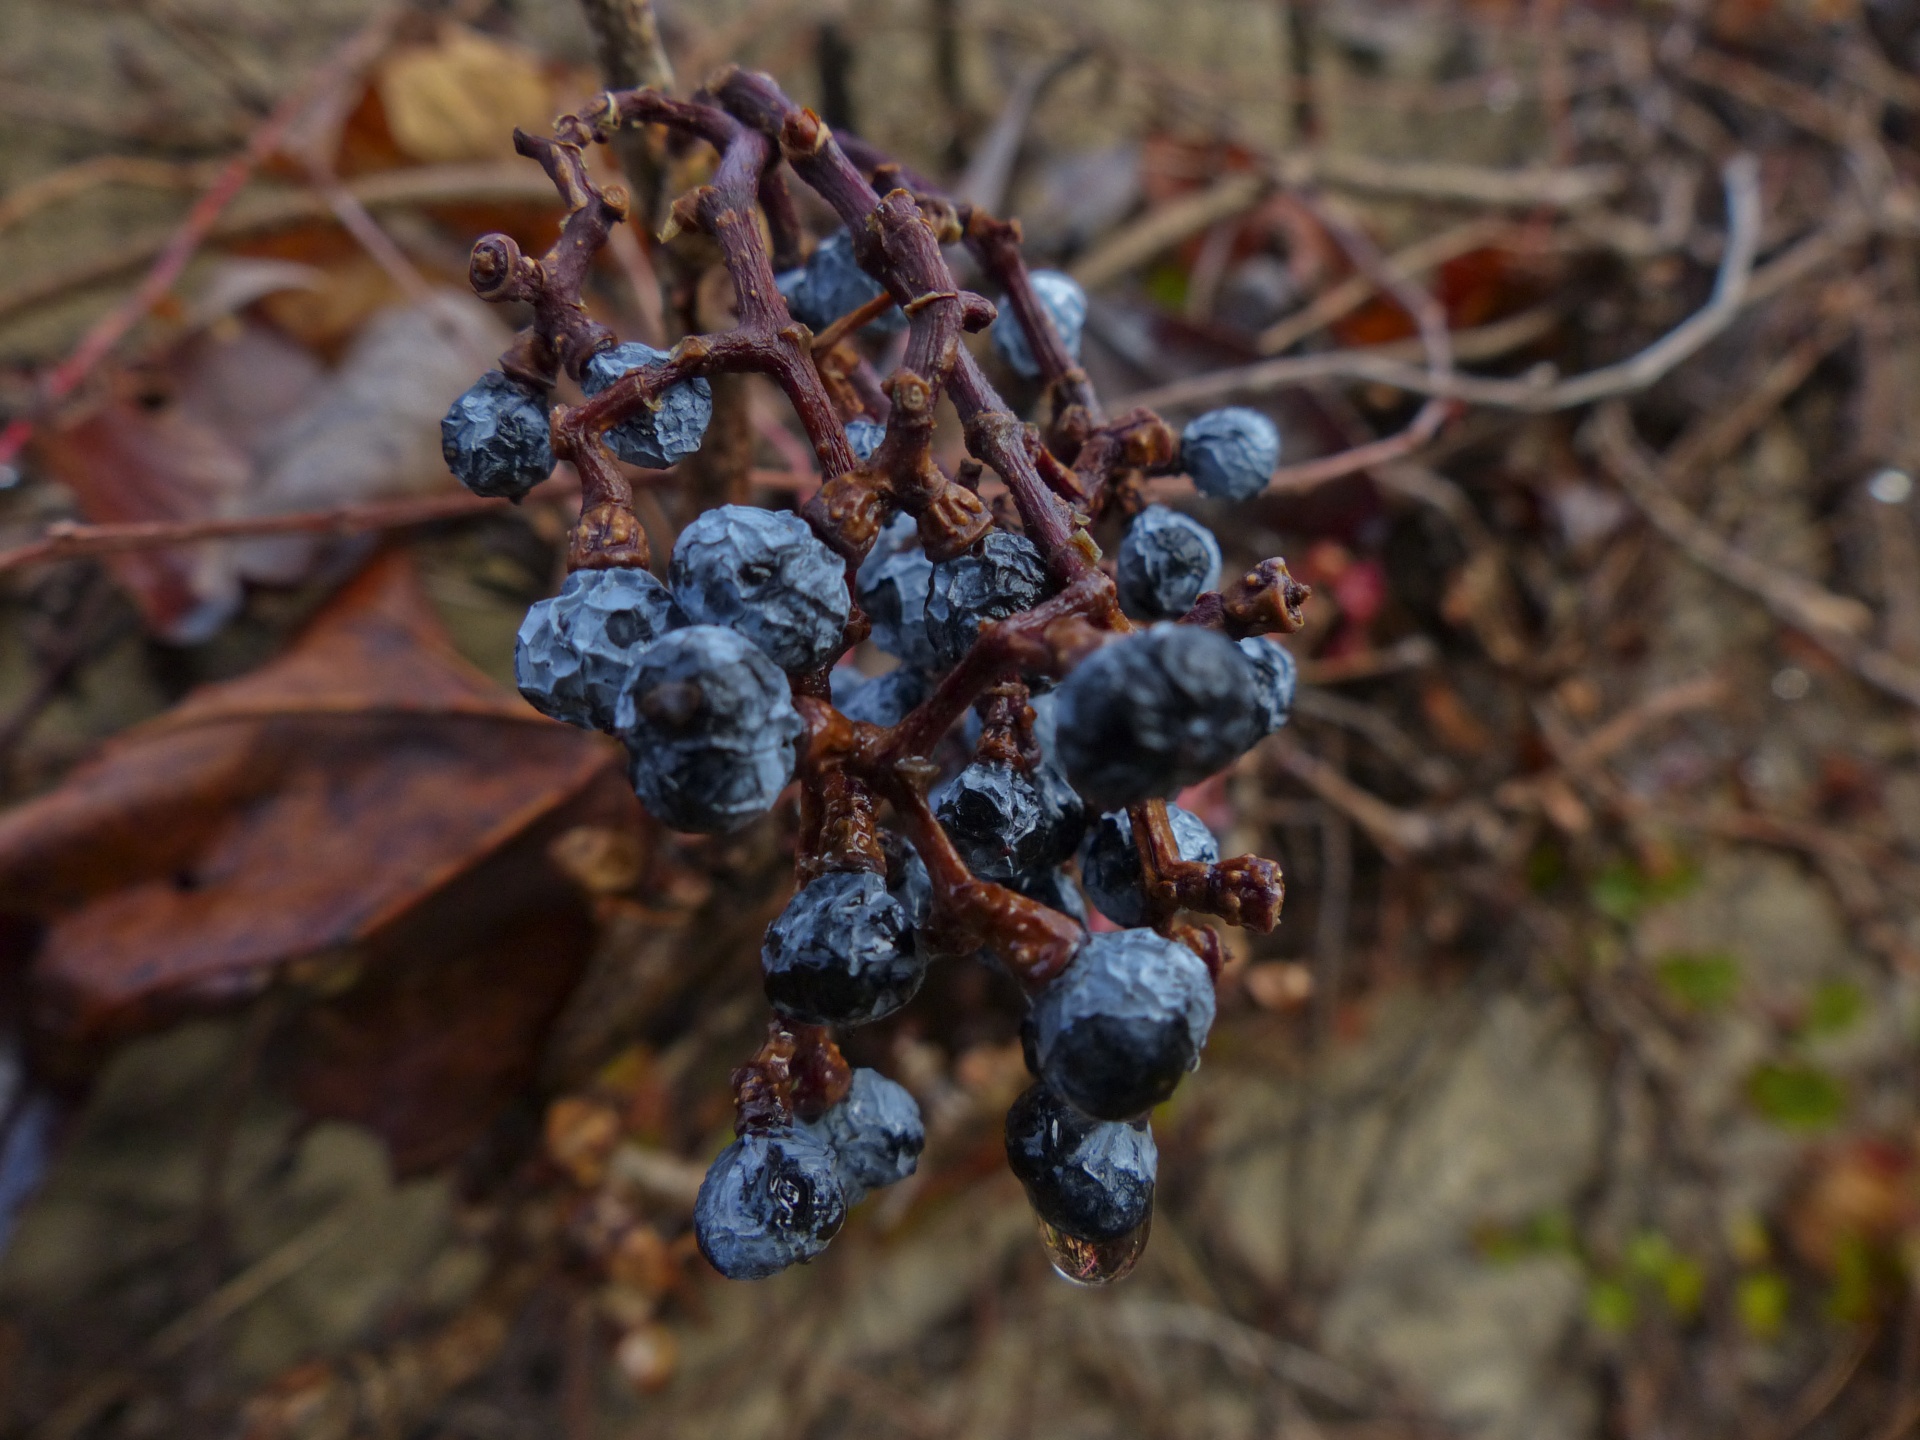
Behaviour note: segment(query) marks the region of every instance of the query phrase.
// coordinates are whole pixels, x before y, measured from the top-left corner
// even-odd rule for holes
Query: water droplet
[[[1092,1241],[1068,1235],[1036,1217],[1043,1245],[1054,1270],[1066,1280],[1082,1286],[1103,1286],[1117,1282],[1129,1275],[1145,1248],[1151,1228],[1151,1212],[1136,1228],[1112,1239]]]

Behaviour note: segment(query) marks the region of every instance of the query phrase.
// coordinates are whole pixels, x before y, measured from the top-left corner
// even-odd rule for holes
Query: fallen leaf
[[[394,54],[380,70],[376,86],[391,137],[402,152],[421,162],[442,163],[494,158],[513,154],[511,135],[515,126],[544,133],[554,109],[552,90],[536,54],[450,23],[432,45],[409,47]]]
[[[556,837],[581,825],[633,828],[642,822],[608,741],[549,722],[463,661],[448,645],[402,553],[386,554],[327,606],[289,653],[250,676],[197,690],[172,711],[117,738],[57,789],[0,818],[0,914],[24,915],[45,927],[28,975],[35,1038],[64,1072],[86,1074],[105,1046],[190,1013],[248,1000],[280,981],[293,1004],[287,1039],[272,1050],[309,1112],[367,1123],[388,1139],[402,1171],[445,1160],[471,1142],[506,1098],[531,1077],[544,1032],[581,970],[594,933],[587,897],[546,857]]]

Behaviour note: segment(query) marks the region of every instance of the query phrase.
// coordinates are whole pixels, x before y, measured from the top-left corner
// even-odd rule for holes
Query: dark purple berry
[[[1117,559],[1117,584],[1124,611],[1135,619],[1170,620],[1186,615],[1202,592],[1217,588],[1223,559],[1215,536],[1202,524],[1163,505],[1148,506],[1133,520],[1123,540]]]
[[[817,333],[882,293],[884,287],[859,266],[849,234],[842,228],[820,241],[801,270],[784,272],[776,281],[795,318]],[[896,308],[890,308],[865,327],[879,334],[894,334],[907,327],[907,318]]]
[[[1128,811],[1120,810],[1101,815],[1090,827],[1080,853],[1081,882],[1096,908],[1114,923],[1128,927],[1146,926],[1150,917],[1142,885],[1143,877],[1141,859]],[[1182,860],[1213,864],[1219,860],[1218,842],[1204,823],[1192,813],[1176,805],[1167,804],[1168,819]]]
[[[712,1163],[699,1190],[695,1208],[695,1236],[701,1252],[720,1274],[735,1280],[762,1279],[820,1255],[844,1222],[846,1204],[831,1152],[818,1136],[797,1125],[738,1138]]]
[[[1256,727],[1261,735],[1269,734],[1285,725],[1289,718],[1297,686],[1297,665],[1287,648],[1264,637],[1255,636],[1242,639],[1236,643],[1253,670],[1255,679]]]
[[[835,1168],[847,1205],[856,1204],[872,1190],[894,1184],[912,1174],[925,1143],[925,1131],[918,1104],[904,1087],[869,1068],[855,1069],[848,1095],[810,1127],[832,1152]]]
[[[879,648],[911,666],[927,670],[936,664],[936,656],[928,634],[926,609],[933,568],[920,547],[916,523],[910,515],[901,514],[883,532],[857,572],[858,601],[872,623],[872,640]]]
[[[617,703],[628,673],[643,649],[662,634],[686,622],[665,586],[644,570],[624,567],[576,571],[569,575],[557,596],[534,603],[517,633],[514,677],[522,695],[542,713],[571,724],[610,731],[614,728]]]
[[[788,1018],[811,1024],[859,1024],[880,1018],[904,1006],[920,987],[926,963],[916,952],[911,919],[905,907],[889,892],[885,876],[863,871],[824,873],[802,887],[766,932],[762,953],[766,993],[774,1008]]]
[[[1279,432],[1271,420],[1258,411],[1242,407],[1229,407],[1204,413],[1188,424],[1181,437],[1181,461],[1201,492],[1216,499],[1245,501],[1265,490],[1278,463],[1281,446]]]
[[[1023,536],[994,529],[965,553],[932,567],[925,609],[926,628],[938,666],[953,666],[967,653],[981,625],[1030,609],[1046,595],[1046,567],[1036,547]]]
[[[751,641],[784,670],[798,674],[827,664],[841,651],[850,608],[843,562],[795,514],[727,504],[704,512],[683,530],[674,548],[668,574],[675,598],[693,623],[728,627]]]
[[[730,630],[712,626],[693,626],[672,631],[642,651],[629,674],[615,711],[615,730],[628,746],[634,790],[653,817],[675,830],[707,833],[734,830],[767,811],[794,773],[796,741],[803,730],[785,675],[749,641]]]
[[[442,454],[451,472],[471,491],[479,496],[518,500],[550,474],[554,466],[546,395],[496,370],[487,372],[453,403],[441,424]]]
[[[1087,1114],[1106,1120],[1128,1120],[1168,1098],[1182,1076],[1195,1066],[1214,1017],[1214,995],[1208,968],[1189,948],[1147,929],[1092,934],[1066,969],[1041,992],[1033,1004],[1035,1050],[1043,1079],[1060,1095]]]
[[[1005,1140],[1009,1166],[1025,1188],[1030,1204],[1042,1220],[1068,1235],[1087,1240],[1112,1239],[1133,1230],[1147,1218],[1153,1202],[1158,1152],[1146,1121],[1104,1122],[1084,1115],[1052,1093],[1044,1084],[1035,1084],[1015,1101],[1006,1118]]]
[[[1069,356],[1078,360],[1088,305],[1087,297],[1081,286],[1065,273],[1049,270],[1037,270],[1030,273],[1030,279],[1044,312],[1062,341]],[[1038,377],[1039,367],[1024,332],[1010,305],[1003,300],[999,307],[999,315],[992,327],[993,342],[1002,357],[1017,374],[1029,379]]]
[[[706,378],[696,377],[669,386],[652,404],[606,432],[607,445],[619,459],[638,466],[663,469],[698,451],[712,417],[711,385]],[[584,366],[581,388],[592,397],[631,371],[666,360],[670,354],[638,342],[626,342],[597,353]]]
[[[1249,661],[1232,642],[1216,632],[1193,626],[1161,624],[1107,643],[1073,671],[1059,686],[1057,756],[1070,782],[1089,803],[1102,811],[1118,809],[1144,799],[1170,796],[1224,768],[1258,740],[1255,678]]]

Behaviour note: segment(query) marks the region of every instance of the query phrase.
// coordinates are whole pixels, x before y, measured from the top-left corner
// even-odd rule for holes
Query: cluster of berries
[[[966,736],[934,736],[913,755],[940,839],[971,873],[1064,916],[1071,960],[1034,982],[1022,1039],[1034,1083],[1007,1115],[1006,1149],[1055,1253],[1144,1241],[1157,1159],[1146,1116],[1197,1063],[1214,1016],[1213,973],[1197,949],[1169,934],[1167,893],[1150,900],[1135,811],[1218,772],[1287,720],[1295,684],[1289,653],[1259,634],[1237,640],[1198,619],[1204,596],[1219,611],[1221,547],[1204,525],[1161,505],[1135,506],[1113,573],[1124,622],[1079,663],[1008,676],[977,699]],[[557,595],[532,606],[517,636],[516,679],[527,700],[553,719],[614,734],[628,749],[634,790],[654,818],[677,831],[727,833],[766,813],[795,776],[827,693],[840,718],[870,727],[900,727],[972,653],[984,628],[1046,604],[1065,583],[1026,533],[994,526],[958,553],[934,558],[912,516],[899,513],[852,563],[794,514],[726,504],[702,513],[679,534],[663,582],[633,563],[574,569]],[[858,1070],[806,1119],[790,1101],[741,1108],[740,1135],[710,1167],[694,1219],[701,1251],[726,1276],[755,1279],[818,1255],[860,1197],[911,1174],[926,1137],[912,1096],[876,1072]],[[808,861],[804,882],[764,936],[764,988],[782,1027],[845,1027],[877,1021],[910,1002],[934,959],[978,948],[978,935],[957,946],[929,865],[905,835],[880,830],[866,851]],[[442,425],[447,464],[474,493],[519,499],[555,464],[546,387],[494,370],[456,401]],[[1244,500],[1264,488],[1279,455],[1279,435],[1259,412],[1225,408],[1191,421],[1180,440],[1179,462],[1206,495]],[[878,330],[901,323],[843,229],[818,244],[805,265],[777,277],[781,296],[802,324],[822,329],[866,305]],[[635,465],[665,467],[697,450],[713,413],[708,382],[694,377],[671,383],[605,431],[607,449]],[[1067,354],[1077,356],[1087,297],[1068,276],[1042,271],[1028,278]],[[589,396],[669,356],[642,345],[603,342],[574,368]],[[1188,866],[1216,866],[1219,846],[1198,817],[1168,806],[1173,845]],[[872,679],[843,664],[856,605],[894,667]],[[1040,373],[1029,337],[1005,314],[992,331],[1001,357],[1018,374]],[[854,417],[843,434],[864,465],[887,435],[881,423]],[[1092,931],[1086,898],[1114,927]]]

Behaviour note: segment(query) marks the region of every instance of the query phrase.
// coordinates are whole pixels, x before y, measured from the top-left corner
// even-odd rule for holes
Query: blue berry
[[[1134,1229],[1147,1219],[1153,1202],[1158,1152],[1146,1121],[1115,1122],[1090,1119],[1052,1093],[1044,1084],[1035,1084],[1015,1101],[1006,1118],[1005,1141],[1009,1167],[1025,1188],[1030,1204],[1042,1220],[1068,1235],[1085,1240],[1113,1239]]]
[[[913,1174],[925,1142],[925,1132],[918,1104],[904,1087],[869,1068],[855,1069],[847,1096],[811,1127],[832,1152],[837,1175],[848,1206],[856,1204],[872,1190],[891,1185]]]
[[[1057,767],[1050,763],[1043,763],[1033,768],[1028,777],[1039,800],[1040,819],[1023,850],[1027,870],[1051,869],[1071,857],[1079,845],[1088,823],[1085,804]]]
[[[1064,869],[1056,867],[1017,877],[1009,885],[1021,894],[1073,919],[1084,929],[1088,928],[1089,920],[1086,902],[1079,889]]]
[[[938,666],[951,667],[965,655],[982,625],[1032,608],[1046,595],[1046,567],[1036,547],[1022,535],[996,530],[989,532],[967,552],[932,567],[925,609],[926,628]]]
[[[845,432],[847,440],[857,459],[862,462],[870,460],[884,439],[887,428],[882,424],[866,418],[856,418],[846,423]]]
[[[706,378],[696,377],[671,385],[649,406],[606,433],[607,445],[619,459],[638,466],[663,469],[698,451],[712,417],[711,386]],[[629,372],[668,359],[668,353],[637,342],[627,342],[595,354],[584,367],[581,387],[589,397],[597,394]]]
[[[1232,642],[1216,632],[1192,626],[1161,624],[1108,643],[1077,667],[1060,685],[1058,755],[1065,773],[1082,796],[1100,810],[1114,810],[1147,798],[1170,796],[1227,766],[1257,740],[1255,680],[1249,661]]]
[[[1084,289],[1070,277],[1058,271],[1040,270],[1031,273],[1030,278],[1043,310],[1063,342],[1069,356],[1078,360],[1088,303]],[[1036,378],[1040,370],[1026,337],[1008,303],[1003,300],[992,328],[993,341],[1001,356],[1016,373],[1027,378]]]
[[[935,795],[935,816],[975,877],[1004,882],[1035,868],[1028,860],[1034,837],[1042,822],[1042,799],[1036,787],[1027,775],[1006,762],[973,762]]]
[[[1297,664],[1286,647],[1256,635],[1238,641],[1238,647],[1247,659],[1255,677],[1256,727],[1261,735],[1270,734],[1288,722],[1297,686]]]
[[[919,546],[917,527],[912,515],[900,514],[885,529],[859,569],[856,582],[859,603],[872,622],[872,639],[880,649],[899,658],[903,663],[925,669],[937,664],[934,649],[928,634],[926,609],[933,567]]]
[[[441,423],[442,455],[450,470],[471,492],[484,497],[518,500],[550,474],[554,466],[546,395],[496,370],[487,372],[454,402]]]
[[[844,1222],[846,1203],[831,1152],[818,1136],[797,1125],[737,1138],[711,1165],[699,1189],[695,1209],[695,1238],[704,1257],[726,1278],[741,1280],[764,1278],[820,1255]]]
[[[1182,1076],[1196,1065],[1214,1016],[1214,995],[1207,966],[1187,947],[1143,928],[1092,934],[1066,969],[1039,994],[1033,1007],[1035,1049],[1042,1077],[1054,1091],[1085,1113],[1106,1120],[1128,1120],[1168,1098]]]
[[[728,504],[704,512],[683,530],[674,548],[668,575],[677,601],[695,624],[729,627],[753,642],[781,668],[797,674],[828,664],[841,649],[851,609],[843,563],[796,514]]]
[[[906,912],[910,924],[916,931],[926,924],[930,916],[932,900],[932,886],[929,872],[914,846],[902,837],[891,831],[882,831],[881,841],[887,864],[887,890]]]
[[[1116,924],[1127,927],[1146,926],[1150,917],[1142,885],[1142,863],[1128,811],[1118,810],[1100,816],[1089,829],[1080,853],[1081,882],[1096,908]],[[1180,859],[1211,864],[1219,860],[1219,844],[1207,826],[1193,813],[1169,803],[1167,811]]]
[[[522,695],[545,715],[586,728],[613,730],[618,698],[629,670],[647,644],[685,622],[666,587],[644,570],[625,567],[573,571],[556,596],[534,603],[518,631],[515,657],[515,679]]]
[[[1280,456],[1280,436],[1273,422],[1261,412],[1242,407],[1229,407],[1204,413],[1188,424],[1181,438],[1181,461],[1201,492],[1217,499],[1244,501],[1262,492],[1268,485]]]
[[[882,293],[884,287],[860,268],[849,234],[842,228],[822,239],[799,272],[788,271],[775,280],[796,319],[817,333]],[[895,334],[907,326],[907,318],[896,308],[891,308],[866,327],[882,334]]]
[[[930,684],[924,673],[909,666],[902,665],[868,681],[850,693],[843,704],[836,695],[835,704],[849,719],[887,727],[896,724],[923,701],[930,692]]]
[[[796,741],[803,729],[786,677],[754,644],[729,629],[702,625],[673,630],[642,651],[629,674],[615,709],[615,729],[629,749],[634,788],[651,815],[674,830],[721,833],[738,828],[768,810],[793,775]]]
[[[1120,600],[1127,614],[1142,620],[1172,620],[1187,614],[1201,593],[1218,587],[1222,561],[1220,548],[1212,532],[1198,522],[1159,504],[1145,508],[1132,522],[1122,542],[1117,559],[1117,577]]]
[[[906,909],[889,893],[885,876],[865,871],[824,873],[803,886],[766,932],[762,956],[766,992],[775,1009],[788,1018],[814,1024],[858,1024],[877,1019],[904,1006],[918,989],[927,967],[916,953],[911,921]]]

